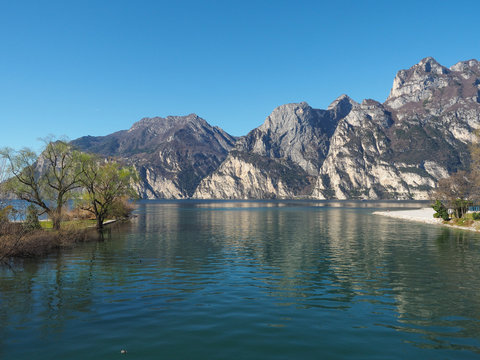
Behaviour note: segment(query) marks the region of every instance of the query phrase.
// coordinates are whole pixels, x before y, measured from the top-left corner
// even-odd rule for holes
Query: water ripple
[[[145,202],[139,210],[140,215],[134,222],[119,229],[106,242],[86,244],[42,260],[25,261],[22,271],[13,273],[7,269],[0,270],[0,358],[31,359],[34,352],[36,359],[64,358],[81,359],[89,357],[107,359],[117,358],[121,348],[128,348],[130,358],[147,359],[167,358],[178,359],[256,359],[328,358],[336,359],[472,358],[480,353],[480,237],[476,234],[371,216],[373,203],[364,208],[361,203],[322,205],[306,202],[263,202],[259,203],[223,202]]]

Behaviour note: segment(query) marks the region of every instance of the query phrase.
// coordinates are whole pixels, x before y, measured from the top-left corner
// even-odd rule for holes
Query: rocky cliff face
[[[321,199],[332,198],[344,199],[351,198],[375,199],[384,198],[425,199],[441,177],[446,177],[449,173],[469,167],[469,155],[468,146],[474,138],[473,131],[480,126],[480,63],[475,60],[458,63],[449,69],[440,65],[432,58],[426,58],[408,70],[402,70],[397,74],[389,98],[382,104],[373,100],[364,100],[360,105],[344,95],[331,104],[327,110],[315,110],[304,103],[283,105],[274,110],[262,125],[237,142],[236,147],[218,169],[200,183],[194,195],[199,198],[221,198],[225,197],[244,198],[256,197],[265,198],[308,197]],[[272,171],[273,167],[282,171]]]
[[[306,103],[288,104],[277,107],[262,125],[237,140],[217,127],[212,127],[194,114],[183,117],[151,118],[143,119],[129,129],[103,137],[84,137],[72,142],[81,149],[117,157],[137,167],[143,180],[137,191],[145,198],[217,198],[224,199],[277,198],[298,198],[425,199],[440,179],[455,171],[468,168],[470,160],[468,145],[474,140],[474,130],[480,128],[480,63],[475,60],[460,62],[450,68],[442,66],[432,58],[426,58],[409,69],[398,71],[390,94],[384,104],[370,99],[357,103],[345,95],[340,96],[325,110],[314,109]]]
[[[301,196],[309,196],[312,191],[312,186],[328,154],[330,146],[330,139],[336,128],[338,121],[351,110],[353,102],[346,96],[341,96],[326,110],[317,110],[312,108],[306,103],[283,105],[275,109],[262,125],[238,140],[234,150],[228,156],[217,171],[202,181],[194,194],[195,198],[291,198]]]
[[[140,174],[141,182],[137,189],[141,197],[153,199],[158,198],[187,198],[192,196],[194,191],[201,180],[215,170],[227,156],[229,150],[233,148],[236,139],[217,127],[213,127],[195,114],[185,116],[170,116],[166,118],[145,118],[137,122],[128,130],[121,131],[102,137],[85,136],[71,142],[81,150],[92,152],[105,156],[116,157],[127,163],[135,166]]]

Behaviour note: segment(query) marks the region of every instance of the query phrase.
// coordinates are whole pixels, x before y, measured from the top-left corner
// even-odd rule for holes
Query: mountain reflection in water
[[[139,203],[136,220],[112,229],[112,237],[103,242],[83,244],[43,259],[19,261],[14,272],[7,268],[0,270],[0,358],[30,359],[33,353],[36,359],[67,358],[116,358],[122,348],[128,349],[128,356],[141,359],[172,358],[207,359],[288,359],[407,358],[470,358],[480,355],[480,236],[474,233],[371,215],[376,208],[415,207],[418,203],[271,201],[250,202],[226,201],[146,201]]]

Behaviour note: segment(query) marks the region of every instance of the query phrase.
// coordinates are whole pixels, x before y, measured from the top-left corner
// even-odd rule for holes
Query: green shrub
[[[114,219],[122,219],[130,217],[131,214],[134,209],[134,205],[128,201],[129,200],[125,197],[117,199],[112,203],[112,204],[107,214],[107,218]]]
[[[447,209],[440,200],[436,200],[432,207],[435,211],[434,215],[434,218],[441,218],[445,221],[448,221],[450,218],[449,214]]]
[[[23,225],[25,230],[27,231],[31,231],[39,229],[41,229],[41,225],[38,218],[38,213],[36,207],[32,204],[27,207],[26,212],[26,217],[25,221]]]
[[[472,213],[472,219],[475,220],[480,220],[480,213],[476,212],[473,212],[475,213]]]
[[[5,223],[9,222],[10,219],[9,218],[13,210],[13,208],[10,204],[9,206],[6,206],[0,209],[0,221],[1,223]]]

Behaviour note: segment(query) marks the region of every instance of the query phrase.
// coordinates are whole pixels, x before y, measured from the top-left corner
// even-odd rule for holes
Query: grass
[[[64,229],[73,230],[77,230],[89,228],[97,226],[96,225],[96,220],[94,219],[83,219],[81,220],[73,220],[63,221],[61,224],[61,228]],[[46,220],[44,221],[40,221],[40,222],[42,229],[49,230],[53,229],[53,222],[50,220]],[[105,220],[105,222],[107,221],[109,220]]]
[[[463,217],[459,219],[456,218],[451,220],[451,223],[455,225],[461,226],[470,227],[476,222],[470,218]]]
[[[480,230],[480,220],[474,219],[473,213],[467,213],[461,218],[454,218],[448,221],[444,221],[444,224],[448,224],[458,226],[472,228],[478,230]]]

